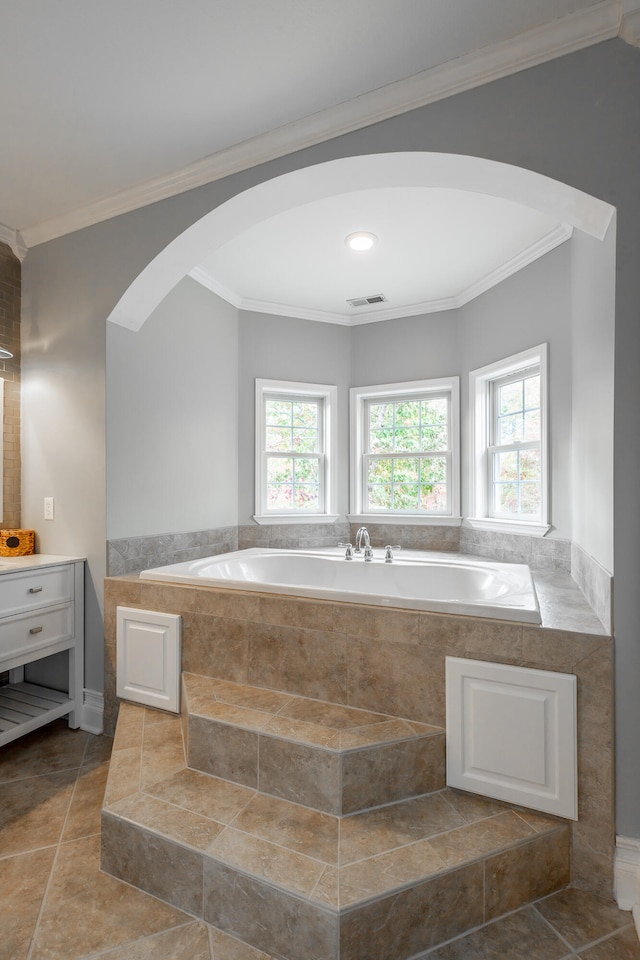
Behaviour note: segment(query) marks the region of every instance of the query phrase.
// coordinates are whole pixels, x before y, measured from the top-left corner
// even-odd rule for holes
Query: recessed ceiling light
[[[365,251],[371,249],[377,241],[377,237],[373,234],[368,232],[357,232],[349,235],[345,238],[345,244],[351,249],[355,251]]]

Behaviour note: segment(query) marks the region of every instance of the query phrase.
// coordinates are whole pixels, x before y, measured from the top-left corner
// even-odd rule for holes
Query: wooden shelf
[[[10,742],[58,718],[69,714],[75,704],[68,694],[26,682],[0,686],[0,746]]]

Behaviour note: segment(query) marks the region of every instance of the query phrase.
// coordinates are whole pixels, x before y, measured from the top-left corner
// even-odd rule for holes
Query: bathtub
[[[396,555],[392,563],[385,563],[382,555],[367,563],[360,556],[348,561],[340,549],[296,550],[251,548],[221,555],[146,570],[140,573],[141,579],[299,596],[524,622],[539,624],[541,620],[535,589],[529,568],[525,565],[500,563],[465,558],[437,559],[426,553],[412,551]]]

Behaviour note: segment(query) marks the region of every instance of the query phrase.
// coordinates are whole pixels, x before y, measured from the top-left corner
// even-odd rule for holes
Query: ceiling
[[[616,35],[636,44],[640,41],[640,0],[446,0],[228,0],[112,0],[104,4],[81,0],[22,0],[4,6],[0,19],[0,241],[8,243],[21,258],[34,245],[289,152]],[[330,203],[317,210],[318,222],[306,237],[325,244],[330,230],[337,245],[333,263],[345,262],[342,242],[346,210],[352,211],[356,228],[379,233],[380,243],[366,267],[364,259],[349,279],[348,297],[377,293],[382,278],[374,266],[417,227],[405,210],[408,198],[397,195],[398,211],[388,197],[366,198],[368,207],[357,214],[355,197],[333,206],[341,218],[329,224]],[[456,203],[456,234],[445,238],[446,224],[433,213],[444,198],[426,194],[418,199],[421,223],[437,224],[428,249],[411,253],[421,264],[434,264],[444,240],[455,245],[459,255],[432,290],[411,293],[428,301],[461,295],[482,276],[490,276],[511,227],[492,233],[484,261],[454,283],[462,259],[461,240],[470,237],[477,213]],[[219,263],[206,266],[238,299],[279,302],[295,295],[267,285],[271,270],[261,269],[263,287],[240,284],[229,250],[218,252]],[[308,308],[340,315],[347,287],[327,282],[330,270],[315,265],[327,293]],[[523,245],[558,226],[523,220],[515,230],[502,264],[520,253]],[[285,230],[300,230],[295,211],[275,226],[281,244]],[[258,225],[244,242],[264,248],[266,225]],[[393,280],[384,278],[386,289],[393,292]]]

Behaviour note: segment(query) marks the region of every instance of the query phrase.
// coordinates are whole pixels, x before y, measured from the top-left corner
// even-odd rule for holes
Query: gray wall
[[[43,549],[88,554],[90,563],[87,687],[98,685],[102,643],[98,600],[104,564],[105,517],[104,408],[105,320],[115,303],[152,257],[198,218],[248,186],[295,169],[338,157],[399,150],[423,150],[474,155],[521,166],[567,183],[617,207],[615,374],[615,611],[617,681],[618,833],[640,838],[640,767],[637,732],[640,726],[638,615],[637,586],[640,581],[640,512],[637,508],[637,478],[640,474],[640,437],[637,427],[640,392],[638,361],[640,354],[640,96],[640,51],[616,39],[397,117],[37,247],[30,252],[24,266],[24,450],[23,524],[42,530],[42,496],[55,495],[59,514],[43,535]]]
[[[328,384],[338,386],[338,513],[346,515],[348,508],[348,394],[350,370],[350,329],[344,326],[241,311],[239,343],[240,362],[239,377],[239,463],[238,484],[239,508],[238,523],[243,524],[250,522],[255,510],[254,486],[255,466],[254,448],[255,440],[255,377]]]
[[[111,539],[198,530],[237,524],[237,474],[238,425],[236,400],[238,388],[238,311],[187,276],[174,288],[137,334],[111,323],[107,327],[107,537]]]

